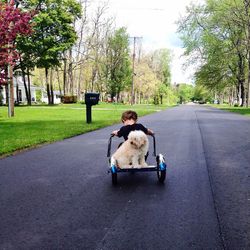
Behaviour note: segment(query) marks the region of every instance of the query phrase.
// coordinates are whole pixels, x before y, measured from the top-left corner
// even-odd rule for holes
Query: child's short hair
[[[135,111],[130,110],[123,112],[123,113],[121,118],[122,122],[127,120],[131,120],[131,119],[135,121],[137,121],[138,117],[137,113]]]

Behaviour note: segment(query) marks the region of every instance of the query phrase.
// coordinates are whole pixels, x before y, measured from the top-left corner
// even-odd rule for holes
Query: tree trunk
[[[27,71],[28,75],[27,73],[28,79],[28,96],[29,96],[28,100],[28,104],[30,107],[32,103],[31,96],[31,89],[30,76],[29,69],[27,69]]]
[[[0,105],[1,107],[4,103],[3,102],[3,94],[2,93],[3,89],[0,85]]]
[[[28,89],[26,81],[24,68],[22,66],[22,60],[20,60],[21,67],[22,77],[23,82],[25,90],[25,92],[27,103],[28,103],[29,98]]]
[[[233,106],[234,102],[234,88],[232,87],[230,88],[229,97],[229,105],[232,106]]]
[[[77,92],[78,96],[78,100],[82,99],[81,98],[81,86],[82,76],[83,68],[83,64],[80,65],[80,70],[78,80],[78,88]]]
[[[51,67],[50,76],[50,87],[51,101],[52,106],[54,104],[54,100],[53,85],[53,71]]]
[[[5,87],[5,91],[6,101],[6,105],[8,105],[9,99],[9,84],[6,84]]]
[[[250,79],[249,79],[247,93],[247,98],[246,105],[248,109],[250,105]]]
[[[47,94],[48,100],[48,104],[51,104],[51,100],[50,89],[48,77],[48,70],[49,69],[45,68],[45,74],[46,84]]]
[[[248,76],[247,91],[247,98],[246,103],[247,109],[250,105],[250,51],[249,51],[248,66]]]
[[[117,94],[116,101],[117,103],[120,102],[121,97],[121,93],[119,89],[119,92]]]
[[[244,58],[241,54],[241,53],[238,52],[238,59],[239,57],[238,66],[238,78],[237,76],[238,80],[239,88],[240,92],[241,104],[240,106],[243,106],[245,102],[245,93],[244,84],[245,80],[244,67],[245,67],[244,62]]]
[[[59,88],[60,98],[62,95],[62,91],[60,81],[60,79],[58,67],[56,69],[57,76],[57,80]]]
[[[10,97],[9,95],[10,100],[9,107],[10,111],[9,109],[9,116],[12,117],[14,116],[14,91],[13,74],[13,67],[12,65],[8,65],[8,69],[9,85],[10,90],[9,88]]]
[[[239,81],[236,88],[237,102],[237,104],[240,105],[240,86]]]
[[[91,85],[91,92],[95,91],[94,90],[94,85],[97,73],[97,70],[95,66],[92,70],[92,74]]]
[[[162,106],[163,102],[163,95],[160,95],[160,103]]]
[[[63,86],[64,96],[67,95],[67,60],[68,59],[64,58],[64,63],[63,78]]]
[[[241,97],[242,101],[241,106],[243,107],[245,104],[245,92],[244,81],[243,79],[240,83],[241,91]]]
[[[20,84],[16,83],[16,103],[18,106],[20,102],[19,98],[20,100],[19,95],[19,85]]]
[[[73,94],[73,64],[72,53],[72,49],[70,49],[69,52],[69,65],[68,69],[69,83],[69,89],[70,87],[69,92],[72,96]]]
[[[249,107],[250,103],[250,22],[249,7],[250,5],[249,0],[245,0],[244,2],[245,8],[247,19],[247,49],[248,71],[247,88],[246,102],[246,106]]]

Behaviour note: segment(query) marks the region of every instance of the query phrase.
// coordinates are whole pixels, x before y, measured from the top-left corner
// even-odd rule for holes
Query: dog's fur
[[[149,146],[149,142],[146,134],[142,131],[137,130],[135,131],[131,131],[128,136],[128,140],[125,141],[117,150],[113,155],[112,158],[116,161],[117,165],[119,168],[128,167],[133,167],[138,168],[147,166],[147,164],[145,161],[145,155],[147,154]]]

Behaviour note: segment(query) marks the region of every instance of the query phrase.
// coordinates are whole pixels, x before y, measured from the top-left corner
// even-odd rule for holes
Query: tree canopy
[[[106,15],[107,4],[99,5],[93,15],[89,15],[88,8],[90,3],[73,0],[25,0],[16,2],[16,6],[25,14],[35,10],[35,14],[30,21],[33,32],[26,36],[17,36],[15,42],[18,59],[14,69],[15,73],[21,72],[28,102],[31,106],[31,93],[30,89],[31,83],[38,85],[42,88],[41,95],[46,87],[49,103],[53,105],[53,95],[54,89],[59,90],[61,95],[75,95],[79,101],[83,99],[83,94],[88,91],[99,91],[103,100],[110,96],[118,101],[129,102],[133,79],[135,102],[150,102],[154,100],[162,102],[164,98],[171,100],[175,92],[171,85],[171,73],[170,69],[171,59],[171,50],[164,48],[149,52],[143,51],[139,40],[135,43],[134,72],[132,76],[132,66],[133,56],[130,48],[132,44],[125,27],[116,27],[114,19]]]
[[[10,2],[11,3],[6,3],[0,2],[0,18],[1,22],[0,23],[0,84],[6,83],[7,73],[7,66],[10,64],[15,66],[17,59],[18,61],[19,56],[16,49],[15,43],[17,36],[29,36],[32,32],[32,28],[30,22],[34,12],[24,12],[20,9],[15,7],[14,1]]]
[[[131,74],[132,74],[130,65],[129,54],[129,38],[127,32],[125,28],[120,28],[115,31],[113,35],[109,38],[108,42],[107,59],[108,62],[107,67],[108,78],[107,79],[107,89],[112,98],[117,95],[119,99],[120,92],[126,88],[131,82]]]
[[[250,63],[249,59],[250,47],[250,22],[249,5],[248,1],[233,0],[206,0],[204,4],[191,4],[187,9],[187,15],[183,17],[179,20],[179,32],[185,48],[185,54],[188,58],[190,64],[195,64],[197,68],[196,75],[196,83],[205,86],[209,89],[214,90],[219,94],[227,92],[230,93],[229,99],[233,102],[235,98],[242,106],[249,103],[250,69]],[[247,96],[248,101],[245,100]]]

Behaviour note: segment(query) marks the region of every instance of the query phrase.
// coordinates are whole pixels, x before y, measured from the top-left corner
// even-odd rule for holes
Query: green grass
[[[42,105],[29,107],[25,106],[15,107],[15,116],[11,118],[8,118],[7,113],[7,107],[0,107],[0,155],[8,155],[18,150],[35,146],[40,144],[53,142],[101,128],[115,123],[119,123],[122,112],[128,109],[133,109],[141,116],[164,109],[166,109],[166,106],[144,105],[135,105],[131,107],[130,105],[110,104],[101,104],[92,107],[92,124],[86,124],[86,109],[85,105],[77,104],[69,104],[67,105],[62,105],[48,106]]]
[[[210,105],[212,106],[220,109],[223,110],[231,112],[238,113],[244,115],[250,116],[250,108],[240,107],[235,107],[224,104],[218,104],[220,105],[212,104],[214,105]]]

